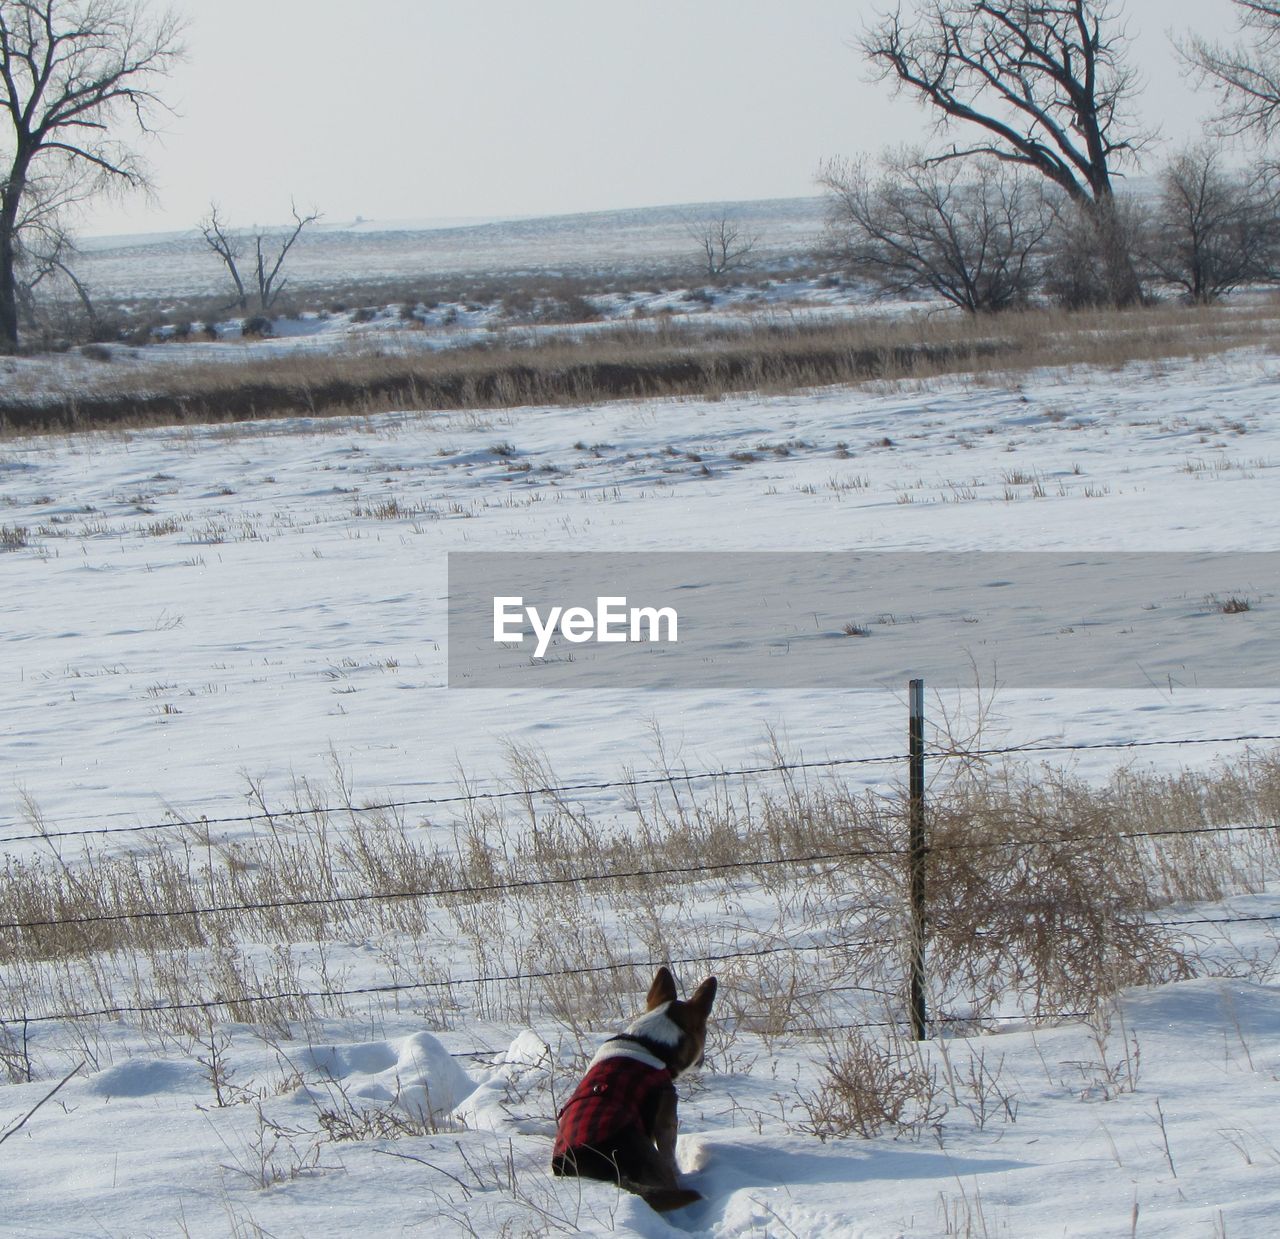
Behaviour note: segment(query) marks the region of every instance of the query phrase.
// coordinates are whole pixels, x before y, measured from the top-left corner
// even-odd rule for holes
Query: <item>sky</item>
[[[291,204],[322,211],[326,221],[485,218],[567,213],[651,205],[812,195],[820,161],[927,138],[929,118],[919,106],[871,80],[852,43],[883,0],[375,0],[181,0],[171,6],[187,20],[187,57],[161,92],[174,109],[157,136],[142,143],[155,193],[97,202],[78,226],[84,235],[191,229],[214,201],[232,225],[271,224],[288,219]],[[1227,35],[1233,26],[1231,0],[1120,0],[1144,82],[1141,110],[1172,145],[1196,134],[1210,99],[1194,92],[1170,45],[1168,31]]]

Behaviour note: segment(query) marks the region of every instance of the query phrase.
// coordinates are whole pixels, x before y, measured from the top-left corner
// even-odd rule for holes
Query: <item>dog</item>
[[[655,1211],[666,1212],[703,1199],[699,1192],[679,1186],[676,1162],[677,1096],[673,1080],[686,1070],[702,1063],[709,1014],[717,989],[716,977],[705,978],[688,1001],[679,1001],[672,972],[660,966],[648,992],[645,1011],[622,1032],[609,1039],[594,1056],[583,1079],[560,1112],[552,1162],[553,1174],[611,1181],[643,1198]]]

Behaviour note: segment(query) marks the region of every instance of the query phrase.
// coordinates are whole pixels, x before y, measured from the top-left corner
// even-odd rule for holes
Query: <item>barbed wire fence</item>
[[[672,771],[644,776],[460,793],[448,796],[376,800],[354,804],[307,805],[303,811],[307,816],[324,817],[360,812],[393,811],[525,799],[531,796],[559,796],[589,792],[666,786],[772,774],[877,765],[886,766],[905,763],[912,756],[907,752],[885,755],[843,757],[697,771]],[[924,756],[928,761],[947,760],[981,761],[990,757],[1094,751],[1137,750],[1160,747],[1186,747],[1251,743],[1280,743],[1280,734],[1257,733],[1225,736],[1089,742],[1036,743],[998,747],[925,749]],[[283,811],[262,810],[249,813],[211,816],[203,814],[190,818],[174,813],[160,820],[117,827],[85,827],[62,830],[41,830],[0,836],[0,846],[18,842],[80,837],[100,837],[211,826],[251,824],[285,816]],[[17,822],[0,823],[0,831],[19,829]]]
[[[636,867],[540,878],[400,889],[355,890],[332,895],[138,909],[0,921],[0,933],[24,933],[126,922],[164,921],[316,907],[480,897],[534,889],[721,874],[764,868],[845,863],[852,860],[891,858],[908,863],[913,945],[928,941],[927,895],[923,887],[923,866],[928,854],[958,847],[986,850],[1024,847],[1039,843],[1072,843],[1276,832],[1276,824],[1242,824],[1061,836],[1044,835],[966,844],[931,844],[923,836],[891,848],[831,850],[692,865]],[[25,842],[114,837],[268,822],[294,813],[313,818],[505,802],[511,800],[694,784],[732,779],[912,763],[908,782],[923,811],[923,762],[981,762],[995,757],[1162,748],[1279,743],[1280,734],[1257,732],[1233,735],[1027,744],[974,748],[909,746],[909,752],[688,771],[421,797],[304,806],[299,809],[185,818],[178,814],[129,826],[88,826],[3,834],[0,846]],[[348,999],[532,982],[695,964],[700,966],[786,954],[843,950],[876,945],[867,939],[763,947],[659,959],[630,959],[570,968],[500,972],[350,987],[332,986],[193,997],[190,1001],[102,1005],[40,1013],[0,1012],[0,1029],[182,1012],[211,1012],[285,1001],[335,1003]],[[909,1026],[916,1040],[926,1036],[929,1029],[969,1023],[969,1017],[928,1016],[922,1002],[926,988],[923,956],[914,955],[900,999],[905,1014],[898,1018],[858,1021],[792,1030],[798,1034]],[[1151,920],[1152,924],[1169,929],[1280,922],[1280,913]],[[1079,1019],[1090,1014],[1082,1009],[1040,1013],[1034,1018]],[[996,1024],[1026,1022],[1033,1016],[986,1014],[981,1020]],[[910,737],[922,736],[923,717],[912,714]],[[459,1058],[490,1054],[491,1049],[457,1051]],[[891,991],[845,986],[891,997]],[[0,830],[17,830],[11,822]]]

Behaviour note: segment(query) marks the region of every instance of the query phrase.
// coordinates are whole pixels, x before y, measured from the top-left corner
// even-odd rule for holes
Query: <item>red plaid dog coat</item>
[[[616,1052],[594,1062],[560,1113],[552,1159],[558,1159],[588,1146],[608,1154],[608,1142],[625,1130],[633,1127],[645,1133],[644,1114],[661,1091],[674,1088],[670,1071],[665,1067],[656,1067],[643,1059]]]

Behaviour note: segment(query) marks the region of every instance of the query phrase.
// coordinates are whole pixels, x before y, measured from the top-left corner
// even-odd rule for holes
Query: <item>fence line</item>
[[[1164,921],[1155,921],[1151,923],[1162,927],[1183,927],[1193,925],[1237,924],[1260,922],[1267,922],[1280,920],[1280,913],[1274,914],[1254,914],[1229,917],[1209,918],[1186,918]]]
[[[908,848],[885,848],[624,871],[408,891],[368,892],[332,896],[200,906],[171,910],[156,909],[0,923],[0,930],[23,930],[115,922],[395,900],[490,894],[508,890],[749,869],[765,866],[829,862],[872,857],[907,857]],[[571,977],[627,969],[754,958],[805,951],[849,949],[881,943],[854,941],[743,950],[664,961],[625,961],[567,969],[386,984],[345,989],[299,990],[144,1005],[125,1005],[33,1016],[0,1016],[0,1026],[179,1011],[202,1011],[275,1001],[341,998]],[[313,807],[301,814],[322,814],[494,800],[621,787],[638,787],[700,780],[903,761],[906,755],[834,759],[591,783],[519,789],[362,806]],[[1008,754],[1275,741],[1280,735],[1250,734],[1241,736],[1053,745],[1037,744],[973,750],[940,750],[930,754],[936,759],[975,759]],[[1116,839],[1142,839],[1278,829],[1273,825],[1248,825],[1006,840],[991,844],[935,846],[938,851],[953,847],[1010,847]],[[1217,917],[1189,918],[1151,922],[1165,928],[1280,921],[1280,913]],[[1,844],[24,838],[43,839],[71,835],[123,833],[113,828],[90,831],[49,832],[0,840]],[[290,814],[265,812],[214,821],[243,822],[274,819]],[[1080,1018],[1081,1012],[1063,1012],[1037,1016],[982,1017],[986,1019]],[[831,1030],[888,1026],[909,1022],[905,1019],[835,1026]],[[172,828],[188,824],[173,820],[125,830]],[[937,1023],[963,1022],[964,1017],[943,1017]]]
[[[1057,1011],[1026,1014],[986,1014],[979,1017],[946,1015],[931,1017],[933,1024],[1010,1023],[1043,1020],[1069,1020],[1090,1018],[1095,1012],[1089,1010],[1077,1011]],[[771,1035],[810,1035],[877,1028],[899,1027],[911,1023],[907,1017],[896,1019],[872,1020],[826,1025],[790,1025]],[[505,1052],[498,1048],[477,1048],[469,1050],[448,1052],[452,1058],[486,1058]],[[758,1031],[742,1027],[738,1021],[740,1031],[750,1033]]]
[[[907,761],[908,753],[781,763],[771,765],[678,773],[673,771],[649,776],[467,793],[444,797],[416,798],[356,804],[323,805],[213,817],[202,815],[189,820],[173,816],[163,820],[123,827],[103,827],[41,831],[0,837],[0,844],[76,837],[107,836],[187,828],[264,822],[292,816],[325,816],[496,801],[581,792],[668,785],[691,782],[864,765],[888,765]],[[1023,754],[1096,751],[1280,741],[1280,733],[1229,736],[1048,744],[1039,743],[976,749],[939,748],[925,751],[928,760],[980,760],[988,757]],[[15,828],[17,823],[6,823],[1,829]]]
[[[574,977],[630,969],[644,969],[696,963],[712,963],[782,954],[847,949],[881,944],[877,939],[750,949],[664,960],[627,960],[574,968],[397,983],[352,988],[286,991],[195,1000],[189,1002],[114,1006],[97,1009],[55,1013],[38,1016],[20,1015],[0,1016],[0,1027],[132,1014],[203,1010],[274,1001],[324,999],[415,991]]]
[[[277,1001],[340,998],[428,990],[558,979],[632,969],[647,969],[696,963],[709,963],[817,951],[831,951],[884,945],[881,939],[856,940],[760,948],[661,960],[628,960],[581,967],[419,981],[337,989],[289,990],[211,998],[179,1003],[122,1005],[33,1016],[25,1014],[0,1015],[0,1028],[110,1016],[208,1010]],[[930,1023],[999,1022],[1039,1019],[1085,1018],[1090,1011],[1058,1011],[1012,1015],[930,1016]],[[1191,918],[1153,922],[1162,927],[1253,923],[1280,921],[1280,913],[1211,918]],[[911,1017],[791,1030],[813,1032],[910,1025]],[[892,996],[878,987],[838,986],[828,992],[856,991]]]
[[[942,749],[925,753],[933,759],[981,757],[1023,753],[1134,749],[1152,747],[1169,747],[1252,742],[1280,742],[1280,734],[1246,734],[1233,736],[1139,740],[1104,742],[1077,742],[1054,744],[1033,743],[1029,744],[990,748],[971,751]]]
[[[445,988],[563,978],[631,969],[654,969],[660,966],[713,963],[773,955],[882,945],[878,939],[754,949],[661,960],[630,960],[568,969],[389,984],[338,989],[296,990],[195,1000],[189,1002],[115,1006],[34,1016],[24,1015],[0,1016],[0,1028],[112,1016],[209,1010],[268,1002],[344,998]],[[1010,1015],[954,1016],[932,1016],[930,1023],[1011,1022],[1045,1019],[1086,1018],[1090,1011],[1059,1011]],[[792,1034],[907,1025],[910,1017],[788,1029]],[[834,988],[891,996],[888,992],[873,987],[845,986]],[[475,1056],[499,1051],[484,1049],[460,1052],[455,1056]]]
[[[1042,1020],[1064,1020],[1087,1019],[1095,1013],[1091,1010],[1008,1014],[986,1014],[979,1016],[934,1015],[930,1023],[948,1025],[977,1023],[1012,1023]],[[911,1023],[907,1016],[896,1019],[872,1020],[825,1025],[790,1025],[771,1035],[811,1035],[878,1028],[901,1027]],[[477,1048],[469,1050],[448,1052],[452,1058],[486,1058],[505,1052],[497,1048]],[[742,1028],[739,1021],[740,1031],[751,1033],[758,1030]]]
[[[171,909],[150,908],[67,917],[54,917],[16,921],[0,921],[0,931],[73,927],[137,920],[163,920],[202,916],[451,897],[467,897],[530,889],[654,878],[678,877],[784,866],[863,859],[908,858],[912,854],[909,847],[852,850],[777,857],[600,872],[533,879],[515,879],[475,885],[382,891],[363,891],[335,895],[197,905]],[[1280,831],[1280,826],[1263,822],[1259,824],[1183,828],[1098,834],[1047,835],[979,843],[930,843],[927,852],[977,851],[1122,840],[1138,840],[1224,834]]]
[[[660,960],[628,960],[570,968],[440,979],[335,989],[287,990],[194,1000],[188,1002],[114,1006],[41,1015],[0,1015],[0,1028],[113,1016],[209,1010],[270,1002],[341,998],[565,978],[636,969],[721,962],[807,952],[844,950],[884,944],[879,938],[749,949]],[[1057,1011],[1011,1015],[931,1016],[930,1023],[1001,1022],[1040,1019],[1085,1018],[1089,1011]],[[1280,913],[1222,918],[1198,918],[1156,923],[1170,926],[1243,923],[1280,920]],[[788,1030],[794,1032],[814,1032],[910,1025],[909,1015],[902,1018]],[[890,993],[875,987],[839,986],[830,992],[856,990],[891,997]],[[466,1051],[464,1055],[489,1051]]]
[[[840,758],[718,770],[667,774],[624,779],[466,793],[445,797],[393,800],[360,805],[350,804],[308,807],[211,818],[202,815],[189,821],[173,817],[161,821],[126,827],[109,827],[37,832],[0,838],[0,845],[14,842],[73,837],[123,834],[198,826],[245,824],[295,816],[323,816],[504,800],[581,792],[663,785],[816,769],[875,764],[892,764],[906,760],[906,754]]]
[[[0,922],[0,930],[48,928],[106,923],[128,920],[153,920],[239,912],[250,912],[454,896],[470,896],[541,887],[550,887],[657,877],[687,876],[691,873],[705,873],[859,858],[894,856],[904,854],[900,849],[868,849],[859,851],[820,853],[800,856],[765,858],[754,861],[737,861],[573,875],[551,878],[514,880],[474,885],[402,891],[370,892],[217,905],[192,906],[178,909],[148,909],[62,918]]]

